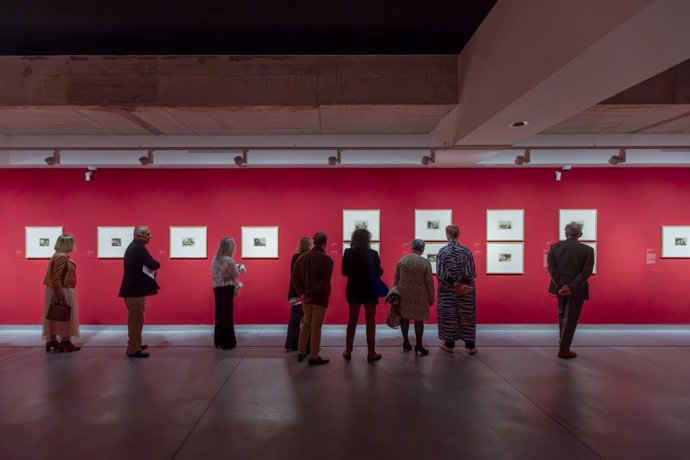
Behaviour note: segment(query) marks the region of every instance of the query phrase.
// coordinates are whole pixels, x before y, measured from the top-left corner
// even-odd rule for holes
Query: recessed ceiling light
[[[523,127],[527,125],[528,123],[528,121],[524,120],[522,121],[516,121],[510,124],[509,127],[514,128]]]

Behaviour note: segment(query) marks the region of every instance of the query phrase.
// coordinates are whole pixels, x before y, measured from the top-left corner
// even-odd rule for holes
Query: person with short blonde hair
[[[448,242],[438,253],[436,262],[437,266],[438,293],[437,300],[438,324],[439,337],[441,340],[440,349],[453,354],[456,340],[463,340],[470,354],[474,354],[478,351],[476,347],[476,299],[475,286],[476,270],[473,256],[470,250],[457,241],[461,231],[457,225],[451,224],[446,227]]]
[[[76,295],[76,265],[70,258],[69,254],[76,248],[75,239],[72,234],[63,234],[58,237],[54,246],[55,252],[50,261],[43,283],[46,287],[45,293],[44,318],[46,317],[49,307],[54,303],[59,302],[70,306],[70,318],[66,321],[44,320],[43,335],[46,341],[46,351],[72,352],[80,350],[81,346],[75,346],[71,341],[71,337],[79,337],[79,322],[78,307]],[[61,339],[58,343],[58,335]]]

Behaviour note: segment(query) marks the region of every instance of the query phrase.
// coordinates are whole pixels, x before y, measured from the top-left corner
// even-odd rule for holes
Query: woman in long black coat
[[[367,361],[371,362],[381,360],[381,354],[376,352],[375,345],[376,309],[378,299],[374,289],[374,277],[379,278],[383,273],[378,252],[370,248],[371,238],[370,232],[365,229],[358,229],[353,232],[351,239],[351,247],[345,250],[342,261],[342,274],[347,277],[346,296],[349,308],[349,315],[346,336],[346,349],[342,356],[350,361],[358,319],[361,306],[364,304],[368,354]]]

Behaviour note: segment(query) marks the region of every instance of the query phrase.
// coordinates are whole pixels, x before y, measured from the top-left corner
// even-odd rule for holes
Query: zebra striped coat
[[[439,338],[443,341],[452,341],[461,340],[467,343],[476,341],[476,293],[473,288],[470,293],[463,295],[457,295],[454,286],[456,282],[475,286],[476,271],[473,256],[469,249],[455,240],[450,240],[448,244],[439,251],[437,257],[437,272],[438,288],[437,305]]]

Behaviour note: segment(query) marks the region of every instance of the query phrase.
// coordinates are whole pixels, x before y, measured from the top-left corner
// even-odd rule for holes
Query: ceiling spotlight
[[[338,149],[336,150],[336,154],[335,156],[331,156],[328,158],[328,162],[329,166],[335,166],[341,164],[342,156],[341,158],[342,150],[343,149]]]
[[[60,162],[60,151],[59,149],[55,149],[52,156],[46,157],[44,160],[47,165],[52,166],[58,164],[59,166]]]
[[[529,122],[525,120],[521,120],[523,121],[516,121],[508,125],[512,128],[517,128],[526,126]]]
[[[607,162],[612,165],[616,165],[627,162],[626,161],[626,148],[622,148],[618,150],[620,152],[616,155],[611,156],[609,160]]]
[[[519,155],[515,158],[514,163],[519,166],[526,164],[529,164],[531,160],[531,150],[529,149],[525,149],[523,155]]]
[[[139,161],[143,167],[154,163],[154,157],[153,153],[154,151],[153,149],[149,149],[146,156],[139,157]]]
[[[96,170],[97,172],[97,168],[93,166],[88,166],[87,170],[85,173],[85,181],[90,182],[92,179],[95,172]]]
[[[236,166],[241,167],[245,167],[247,164],[248,154],[248,150],[243,148],[242,155],[238,155],[234,157],[234,162]]]
[[[422,157],[421,162],[422,165],[427,166],[435,163],[435,149],[430,149],[430,154]]]

